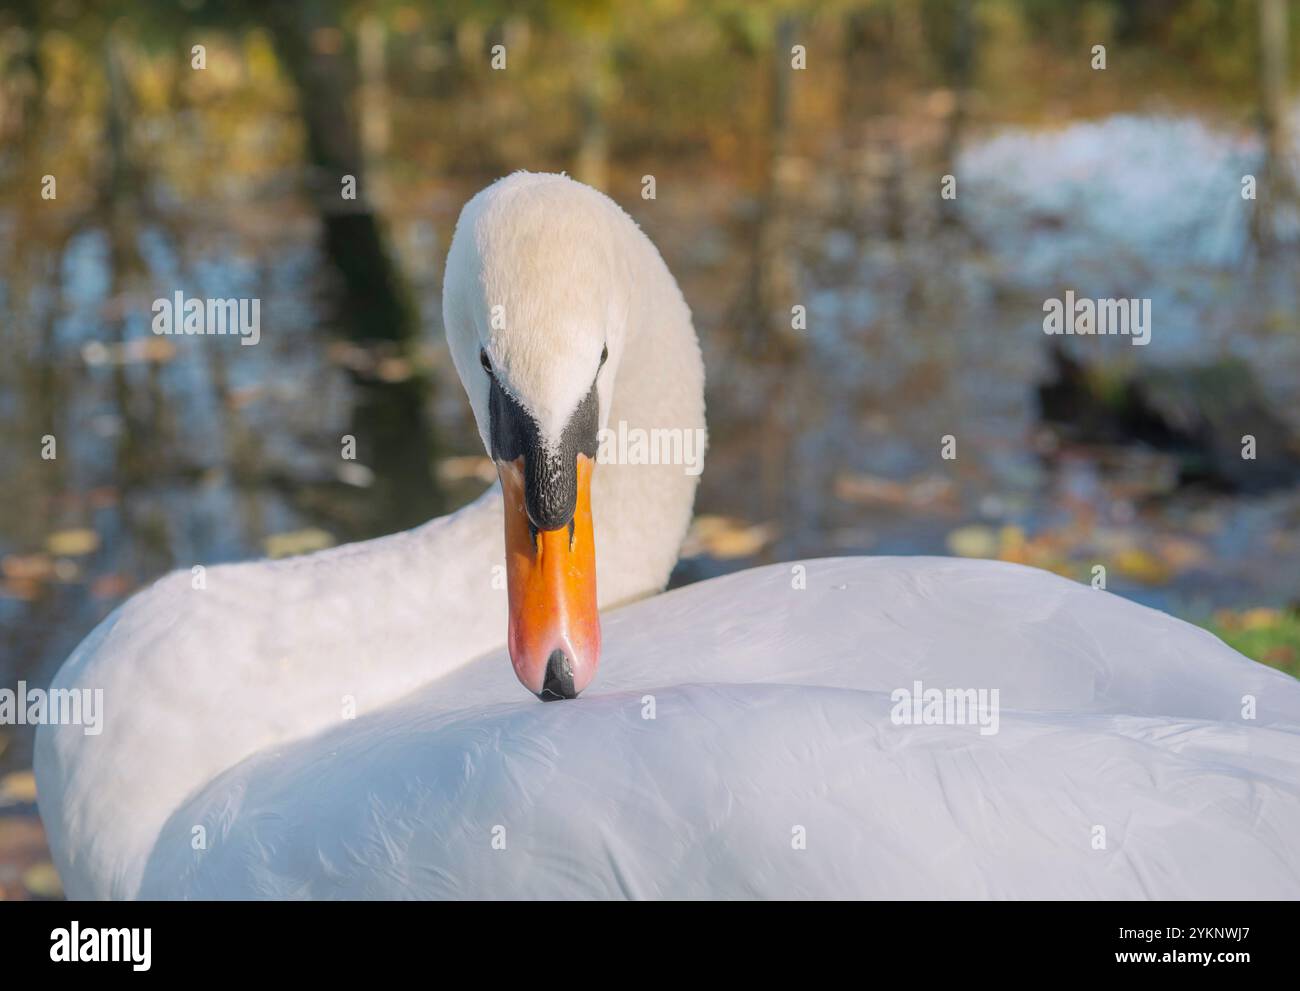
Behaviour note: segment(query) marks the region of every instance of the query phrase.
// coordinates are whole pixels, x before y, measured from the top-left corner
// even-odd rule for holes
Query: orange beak
[[[589,497],[593,460],[580,452],[577,456],[577,499],[571,525],[555,530],[534,530],[526,509],[523,458],[498,464],[504,496],[506,558],[509,607],[508,649],[519,682],[544,701],[576,697],[593,679],[600,656],[600,628],[597,607],[594,535]]]

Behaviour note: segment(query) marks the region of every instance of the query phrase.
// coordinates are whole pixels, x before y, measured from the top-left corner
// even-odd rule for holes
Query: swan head
[[[516,173],[480,191],[462,210],[449,252],[444,283],[444,321],[453,361],[470,400],[481,439],[496,464],[504,495],[510,655],[518,680],[544,700],[576,697],[594,678],[599,658],[600,640],[590,491],[600,430],[605,426],[624,340],[632,283],[623,212],[601,193],[563,176]]]

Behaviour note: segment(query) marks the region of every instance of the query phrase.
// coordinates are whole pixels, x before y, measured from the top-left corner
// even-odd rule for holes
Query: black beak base
[[[552,451],[544,446],[533,417],[492,376],[489,401],[492,456],[496,462],[513,462],[522,457],[525,480],[525,507],[534,530],[556,530],[571,525],[577,501],[577,455],[581,453],[594,460],[598,451],[599,399],[595,381],[565,428],[557,450]],[[563,470],[555,470],[554,465],[564,466]]]

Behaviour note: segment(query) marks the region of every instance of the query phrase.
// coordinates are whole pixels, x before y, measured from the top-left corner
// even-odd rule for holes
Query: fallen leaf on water
[[[36,801],[36,787],[34,775],[31,771],[19,771],[11,773],[0,779],[0,806],[22,804],[26,804]]]
[[[176,345],[170,340],[156,335],[120,343],[116,342],[109,344],[97,341],[87,342],[81,349],[81,356],[86,365],[101,366],[109,364],[121,366],[143,363],[166,363],[174,359],[176,352]]]
[[[131,590],[133,586],[132,580],[123,574],[111,573],[96,577],[91,584],[90,593],[92,598],[98,600],[111,600],[125,597]]]
[[[1009,524],[1001,527],[999,531],[999,545],[1005,553],[1017,553],[1027,545],[1027,537],[1023,528],[1017,525]]]
[[[87,555],[97,550],[100,544],[100,539],[96,531],[84,528],[59,531],[50,534],[47,540],[47,549],[52,555],[73,557]]]
[[[1257,607],[1245,611],[1239,614],[1238,618],[1239,628],[1243,630],[1265,630],[1279,626],[1282,620],[1282,615],[1278,610],[1262,607]]]
[[[176,347],[174,342],[164,337],[156,336],[151,336],[133,340],[127,343],[123,350],[122,362],[127,363],[150,362],[148,363],[165,363],[173,360],[176,354]]]
[[[60,878],[56,869],[52,863],[46,861],[31,866],[22,875],[21,882],[28,892],[38,897],[45,898],[58,898],[64,896]]]
[[[883,503],[889,505],[903,505],[907,500],[907,488],[905,484],[894,480],[870,476],[841,474],[834,480],[834,491],[837,498],[846,501],[862,503]]]
[[[1115,560],[1116,569],[1122,574],[1147,584],[1164,584],[1171,580],[1174,571],[1167,564],[1142,548],[1131,547],[1120,550]]]
[[[946,544],[951,553],[961,557],[978,558],[990,558],[997,554],[999,547],[997,534],[990,527],[980,524],[972,524],[954,529],[947,535]]]
[[[447,484],[471,480],[477,480],[487,483],[494,481],[497,476],[495,464],[490,458],[480,455],[447,457],[439,462],[436,469],[439,480]]]
[[[999,548],[996,556],[1001,560],[1035,567],[1068,577],[1073,577],[1075,566],[1071,563],[1069,555],[1078,542],[1076,535],[1069,529],[1049,530],[1030,537],[1019,525],[1006,525],[1001,528],[998,534]]]
[[[8,555],[0,560],[0,573],[6,578],[18,581],[38,581],[45,580],[52,576],[54,568],[52,559],[47,555],[40,552],[28,555]]]
[[[835,478],[834,491],[837,498],[846,502],[870,505],[925,507],[941,506],[947,510],[955,507],[955,489],[951,481],[939,476],[929,476],[903,481],[870,475],[842,473]]]
[[[1165,536],[1157,539],[1156,550],[1160,558],[1177,572],[1182,572],[1205,561],[1208,555],[1205,547],[1196,541],[1174,536]]]
[[[305,528],[300,530],[271,535],[265,539],[264,543],[268,557],[279,558],[312,552],[334,546],[335,541],[333,536],[327,532],[318,528]]]
[[[723,559],[750,557],[758,553],[776,537],[778,531],[774,523],[752,524],[735,518],[711,515],[703,515],[694,520],[683,547],[683,556],[704,554]]]

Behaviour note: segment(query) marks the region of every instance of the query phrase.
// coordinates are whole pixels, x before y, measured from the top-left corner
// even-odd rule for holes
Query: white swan
[[[165,578],[106,618],[63,666],[54,687],[105,690],[103,735],[89,738],[77,726],[41,727],[35,753],[40,809],[70,897],[1294,897],[1300,894],[1300,683],[1239,656],[1206,632],[1099,591],[1017,565],[921,558],[834,559],[762,568],[674,591],[606,612],[600,677],[578,702],[541,706],[513,681],[504,640],[509,625],[518,678],[542,693],[557,642],[576,692],[595,664],[588,559],[557,572],[514,562],[509,593],[500,589],[504,516],[582,514],[572,423],[594,387],[600,424],[702,429],[702,367],[686,304],[653,245],[609,199],[563,177],[516,174],[482,191],[464,209],[448,259],[444,314],[452,352],[488,450],[496,450],[511,500],[495,487],[467,508],[406,533],[292,560],[213,567],[199,590],[186,572]],[[695,481],[679,467],[599,464],[589,482],[602,608],[661,590],[689,520]],[[533,482],[557,491],[528,496],[524,468],[500,456],[513,438],[493,438],[492,385],[481,359],[533,426],[530,441],[552,467]],[[998,688],[996,733],[986,710],[950,713],[946,725],[912,725],[905,692]],[[524,527],[546,556],[565,549]]]

